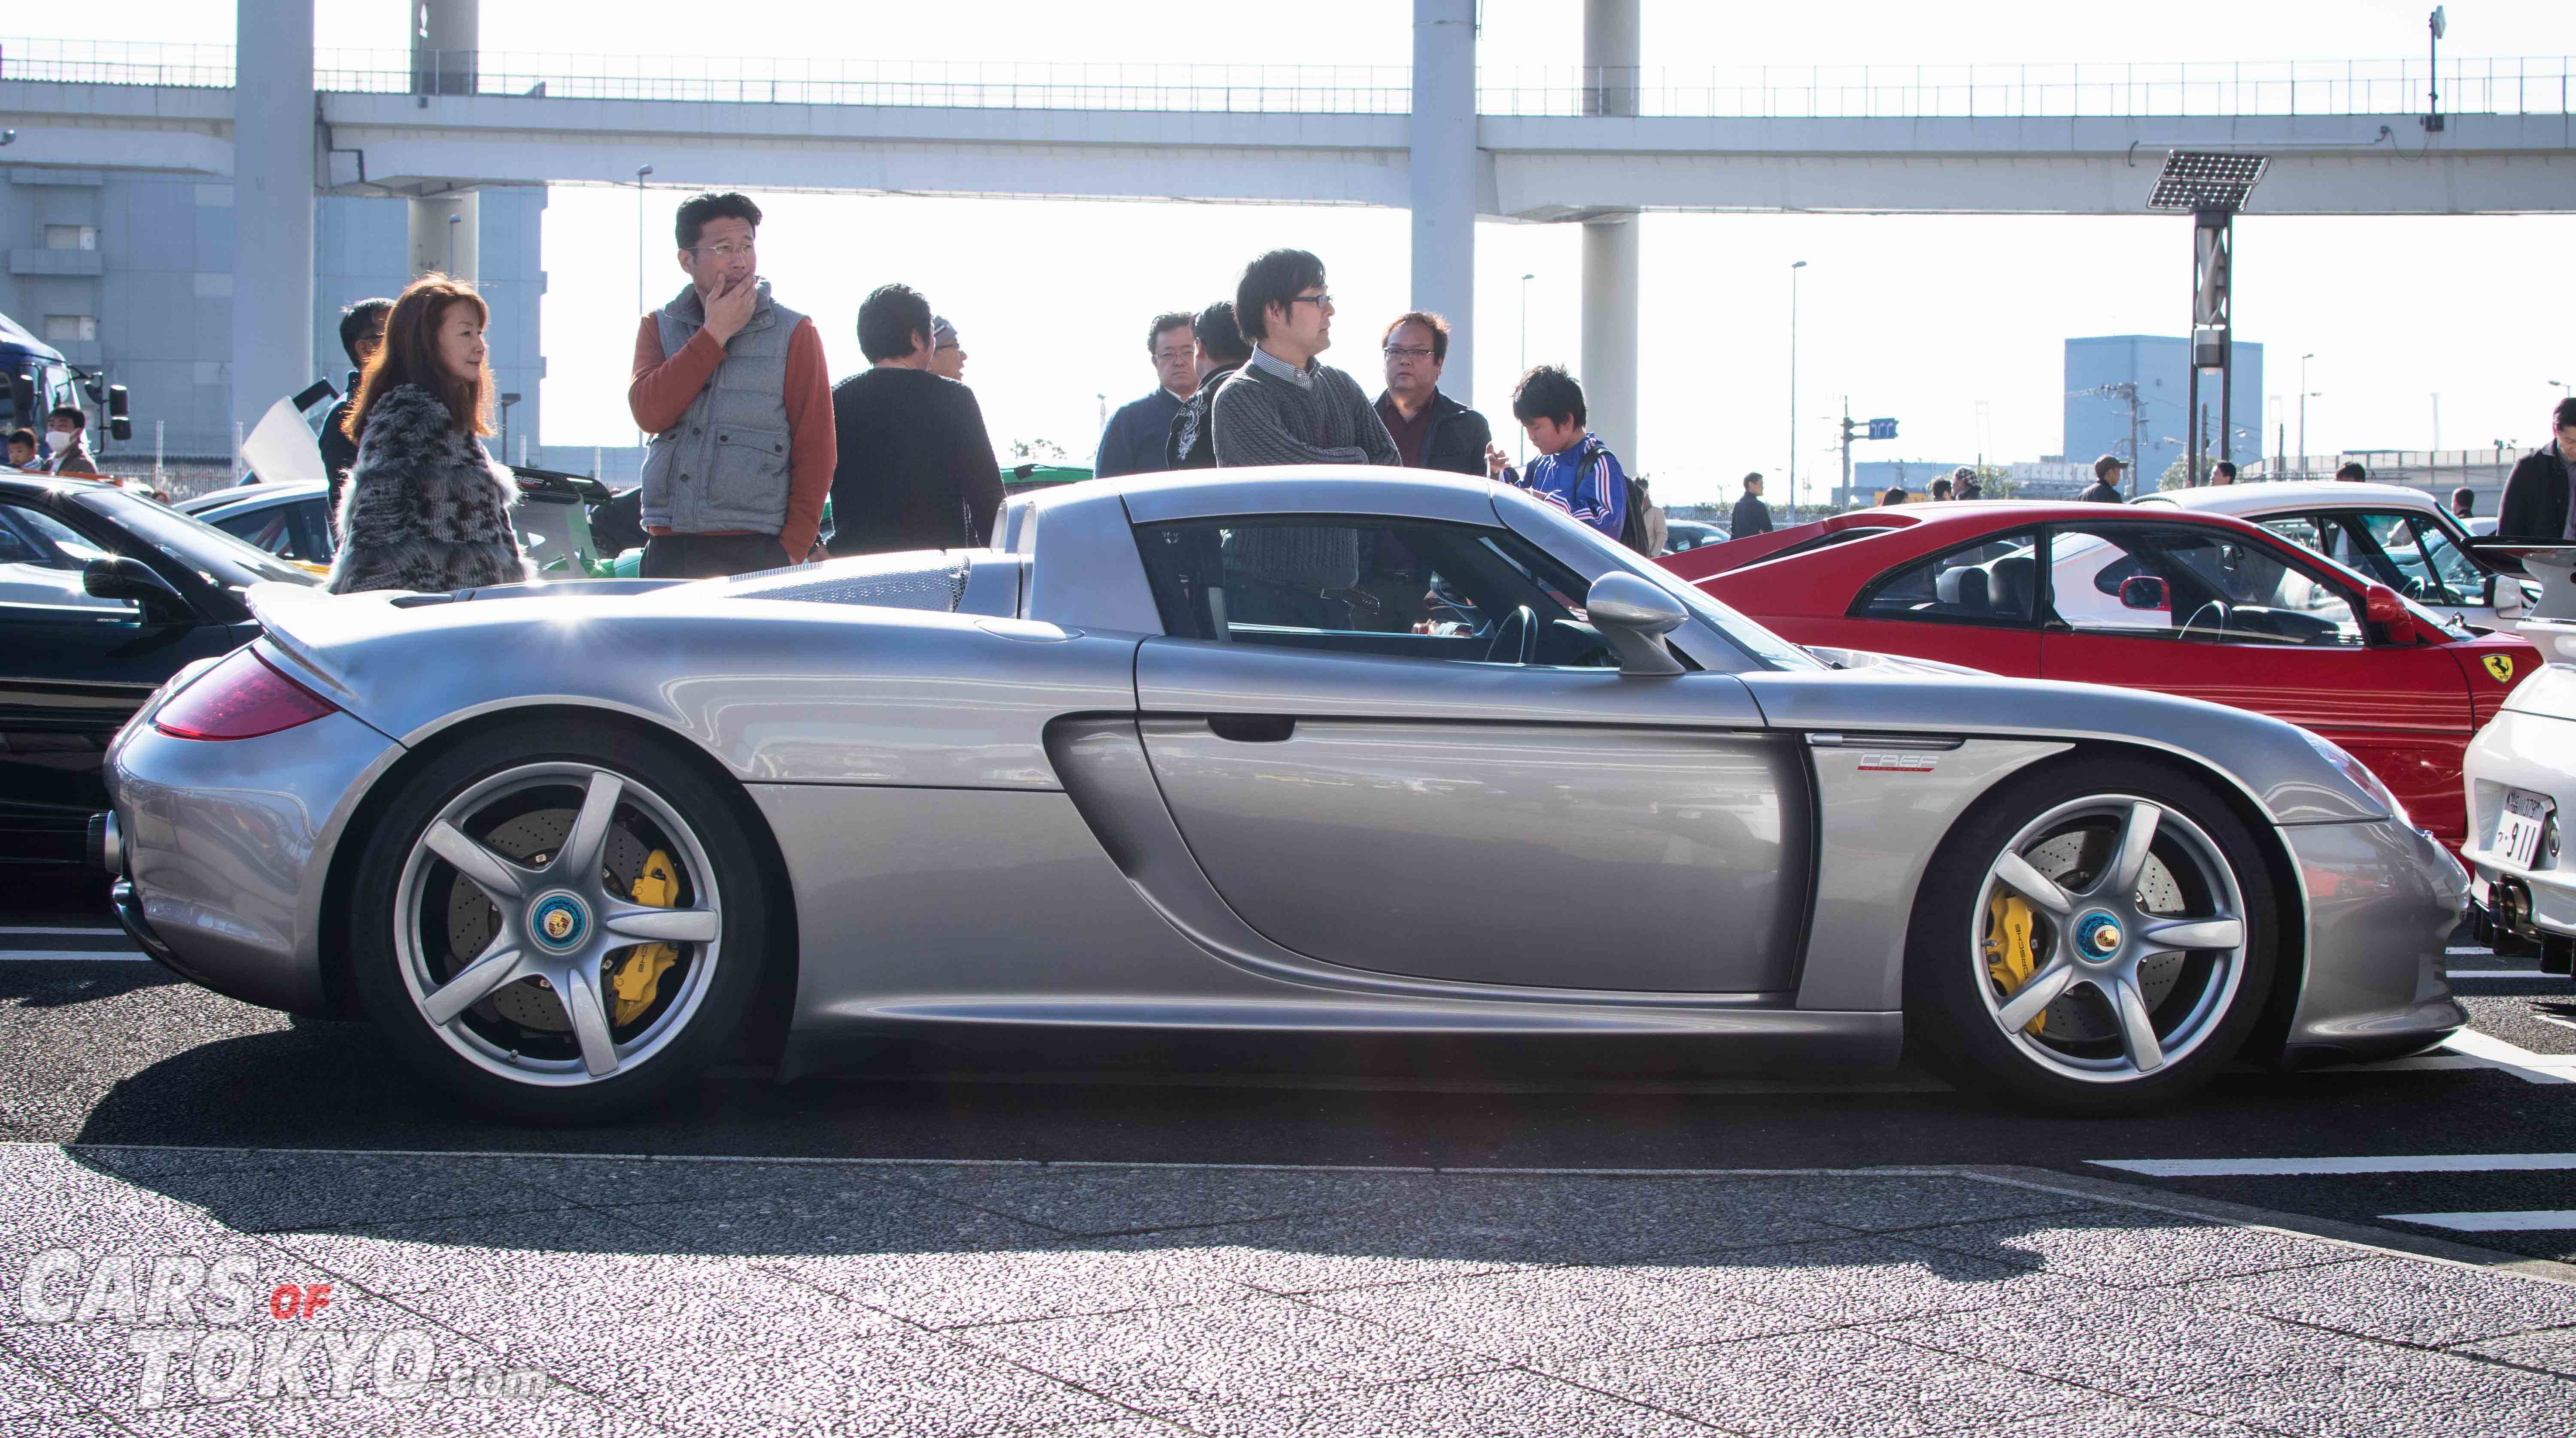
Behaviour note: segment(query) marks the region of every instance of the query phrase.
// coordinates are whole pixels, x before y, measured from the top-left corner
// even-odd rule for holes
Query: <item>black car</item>
[[[102,756],[112,736],[155,689],[190,662],[222,655],[257,635],[243,592],[256,581],[319,584],[318,576],[230,535],[114,486],[83,480],[0,472],[0,862],[81,862],[89,817],[108,805],[101,777]]]

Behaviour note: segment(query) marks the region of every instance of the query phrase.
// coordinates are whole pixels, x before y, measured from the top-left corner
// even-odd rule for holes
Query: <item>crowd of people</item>
[[[627,400],[638,427],[650,436],[639,495],[645,577],[700,578],[746,573],[833,556],[986,543],[992,535],[1004,489],[956,327],[910,286],[885,284],[859,305],[856,329],[867,368],[833,383],[814,320],[781,304],[757,266],[758,205],[741,193],[693,195],[675,213],[676,261],[686,283],[638,324]],[[1157,387],[1108,419],[1097,448],[1095,474],[1286,464],[1371,464],[1444,470],[1506,482],[1647,554],[1661,548],[1661,513],[1588,421],[1581,383],[1559,366],[1533,368],[1513,390],[1513,413],[1538,456],[1524,468],[1509,461],[1484,416],[1439,389],[1451,332],[1442,315],[1411,310],[1380,331],[1384,383],[1374,400],[1350,373],[1322,362],[1337,314],[1320,257],[1282,248],[1251,260],[1230,299],[1154,316],[1146,334]],[[326,418],[322,447],[338,544],[328,584],[335,592],[394,587],[436,589],[503,582],[527,572],[506,521],[509,473],[484,453],[493,392],[482,340],[486,304],[467,284],[429,275],[394,298],[350,306],[340,330],[352,367],[348,395]]]
[[[757,266],[759,205],[737,192],[692,195],[675,212],[676,262],[686,283],[638,322],[628,396],[635,423],[650,436],[639,498],[644,576],[706,579],[844,555],[976,545],[991,539],[1004,489],[956,327],[912,287],[888,283],[859,305],[856,330],[867,368],[833,383],[814,320],[781,304]],[[1145,335],[1157,386],[1107,419],[1095,457],[1098,476],[1208,467],[1362,464],[1441,470],[1508,483],[1644,554],[1661,552],[1663,514],[1601,436],[1591,431],[1581,382],[1559,365],[1531,368],[1512,389],[1512,414],[1538,457],[1512,464],[1484,416],[1439,388],[1452,334],[1443,316],[1418,309],[1393,317],[1378,335],[1384,382],[1374,400],[1349,372],[1324,363],[1337,313],[1321,258],[1300,249],[1274,249],[1248,262],[1230,299],[1154,315]],[[489,310],[471,285],[435,275],[344,312],[339,334],[352,366],[347,396],[326,418],[321,444],[337,547],[327,586],[335,592],[394,588],[434,591],[514,581],[532,572],[508,521],[513,479],[484,449],[494,396],[483,333]],[[2555,443],[2523,459],[2506,487],[2506,531],[2576,536],[2569,518],[2576,401],[2554,412]],[[12,468],[95,475],[78,406],[51,411],[43,438],[24,428],[7,436]],[[1730,518],[1737,539],[1774,528],[1760,473],[1747,474]],[[2120,503],[2126,462],[2104,454],[2082,499]],[[1980,475],[1965,465],[1929,487],[1934,501],[1982,498]],[[2220,461],[2208,482],[2234,484],[2237,466]],[[2345,463],[2336,479],[2366,480],[2362,465]],[[1877,499],[1895,505],[1912,497],[1898,485]]]

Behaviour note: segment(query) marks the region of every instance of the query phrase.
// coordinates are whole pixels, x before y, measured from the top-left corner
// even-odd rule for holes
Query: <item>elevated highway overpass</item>
[[[1636,287],[1633,215],[1639,211],[2138,214],[2167,148],[2238,150],[2274,157],[2248,214],[2482,214],[2576,210],[2576,115],[2567,60],[2467,60],[2443,66],[2444,128],[2428,132],[2417,115],[2429,80],[2422,62],[1687,72],[1608,63],[1540,73],[1477,70],[1470,0],[1416,0],[1416,64],[1406,67],[888,65],[868,62],[607,60],[452,52],[425,76],[415,54],[315,54],[298,6],[241,0],[242,34],[263,73],[237,89],[232,47],[0,47],[0,124],[19,129],[12,165],[145,168],[257,179],[263,191],[330,193],[439,195],[503,184],[627,183],[649,162],[655,185],[695,188],[1387,206],[1414,212],[1414,301],[1470,327],[1474,220],[1586,223],[1586,371],[1632,377]],[[302,314],[279,251],[245,246],[235,291]],[[1635,60],[1635,0],[1590,0],[1590,55]],[[237,348],[237,376],[274,368],[279,379],[242,385],[252,397],[311,373],[309,342],[279,333],[283,356]],[[1449,370],[1461,389],[1473,343],[1459,342]],[[255,114],[268,137],[252,155],[240,127]]]

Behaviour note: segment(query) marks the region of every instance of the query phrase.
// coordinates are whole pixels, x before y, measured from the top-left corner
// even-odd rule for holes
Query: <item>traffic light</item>
[[[1868,421],[1867,438],[1873,440],[1885,440],[1897,437],[1898,421],[1893,418],[1873,418]]]

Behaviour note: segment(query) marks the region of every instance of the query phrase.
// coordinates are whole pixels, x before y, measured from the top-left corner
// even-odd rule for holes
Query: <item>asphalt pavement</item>
[[[14,1280],[33,1251],[227,1250],[343,1285],[381,1340],[425,1343],[460,1383],[542,1373],[544,1391],[318,1398],[192,1389],[146,1412],[132,1331],[1,1322],[0,1429],[68,1432],[416,1428],[661,1432],[690,1428],[685,1392],[755,1413],[731,1431],[1389,1432],[2576,1432],[2576,1089],[2576,988],[2480,950],[2450,956],[2476,1025],[2444,1052],[2386,1064],[2302,1073],[2234,1072],[2171,1113],[2112,1122],[2040,1119],[1970,1100],[1920,1073],[1567,1079],[1530,1052],[1489,1048],[975,1050],[896,1045],[797,1080],[737,1065],[650,1119],[576,1131],[510,1129],[461,1110],[391,1062],[366,1025],[289,1019],[196,990],[131,954],[76,887],[17,892],[0,923],[0,1247]],[[639,1306],[685,1345],[717,1343],[724,1315],[777,1310],[702,1354],[619,1367]],[[799,1370],[845,1341],[909,1380]],[[500,1286],[532,1311],[502,1316],[464,1295]],[[784,1383],[743,1397],[746,1372]]]

